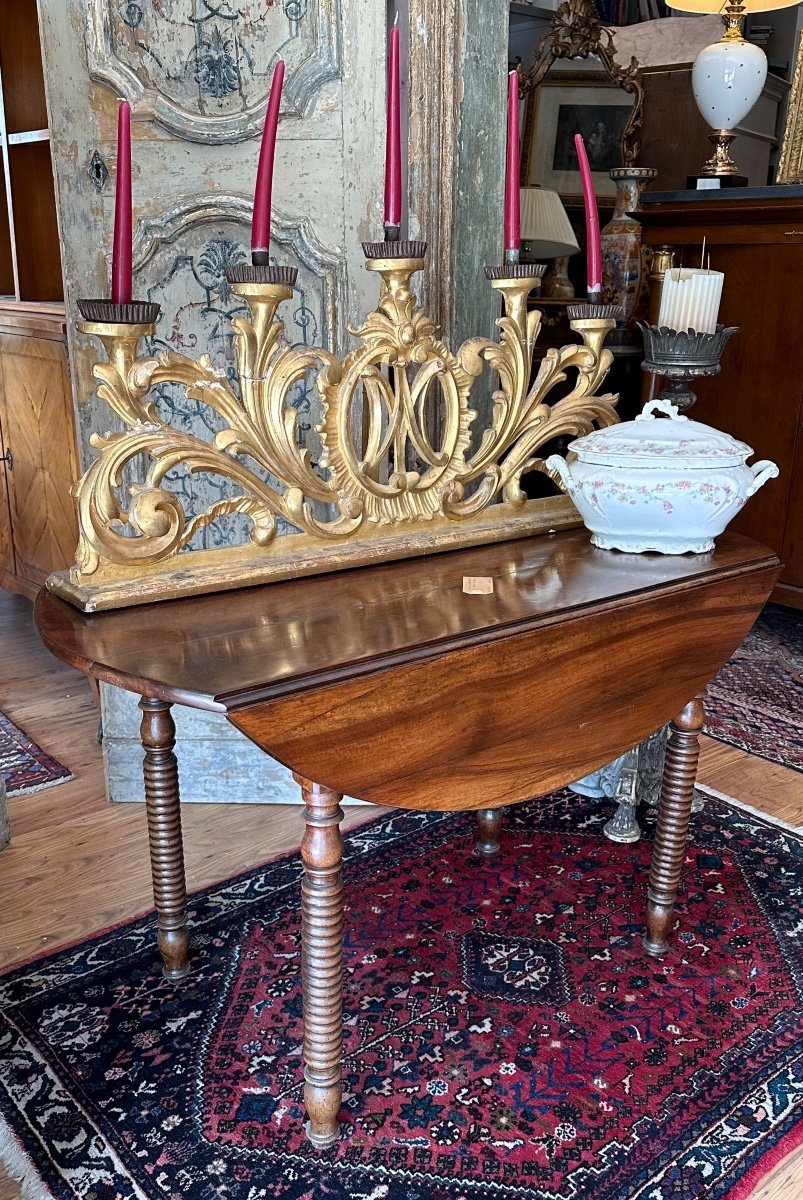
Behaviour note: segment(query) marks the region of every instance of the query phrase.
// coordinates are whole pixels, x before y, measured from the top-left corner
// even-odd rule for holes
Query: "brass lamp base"
[[[714,153],[710,159],[706,161],[701,173],[702,177],[719,177],[740,175],[740,170],[730,154],[730,146],[736,135],[730,129],[718,129],[707,136],[714,146]]]
[[[575,289],[568,275],[569,256],[555,258],[549,261],[548,268],[542,280],[541,293],[544,298],[569,300],[575,298]]]

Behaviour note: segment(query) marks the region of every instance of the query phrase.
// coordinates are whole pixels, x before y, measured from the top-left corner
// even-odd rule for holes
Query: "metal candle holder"
[[[690,329],[684,332],[639,322],[638,326],[643,336],[645,355],[642,371],[667,378],[668,384],[660,394],[660,398],[668,400],[682,412],[691,408],[698,397],[689,385],[689,380],[716,375],[721,370],[720,361],[725,346],[732,336],[738,332],[738,327],[717,326],[714,333],[701,333]]]

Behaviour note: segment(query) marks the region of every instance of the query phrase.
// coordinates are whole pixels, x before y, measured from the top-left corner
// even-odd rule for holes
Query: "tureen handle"
[[[556,476],[560,479],[560,485],[571,495],[575,491],[570,468],[566,461],[561,455],[553,454],[546,459],[544,465],[553,478]]]
[[[677,421],[688,421],[687,417],[680,414],[679,409],[671,401],[662,399],[656,399],[651,401],[646,405],[641,413],[636,416],[635,420],[638,421],[655,419],[655,413],[661,411],[672,420]]]
[[[760,460],[749,467],[753,476],[753,480],[748,489],[746,494],[748,498],[754,495],[770,478],[776,478],[779,474],[779,467],[770,460]]]

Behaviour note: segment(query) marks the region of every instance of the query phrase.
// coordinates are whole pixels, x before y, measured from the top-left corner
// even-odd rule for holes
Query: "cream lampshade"
[[[579,251],[579,246],[566,211],[557,192],[539,187],[520,188],[521,236],[526,257],[532,261],[554,260],[543,278],[541,292],[544,297],[571,299],[574,295],[574,290],[566,272],[567,257]]]
[[[760,97],[767,76],[767,60],[762,48],[743,39],[741,30],[742,20],[746,15],[792,6],[801,0],[736,0],[724,4],[719,0],[666,0],[669,7],[685,12],[721,14],[726,22],[726,30],[719,41],[703,49],[696,58],[692,72],[692,91],[701,114],[714,131],[709,137],[715,145],[714,155],[706,162],[701,174],[710,177],[721,177],[740,174],[730,154],[729,147],[734,137],[733,129],[746,117]]]
[[[578,252],[579,246],[566,211],[557,192],[537,187],[527,187],[520,190],[521,239],[530,243],[529,251],[531,259],[542,260],[566,256]]]

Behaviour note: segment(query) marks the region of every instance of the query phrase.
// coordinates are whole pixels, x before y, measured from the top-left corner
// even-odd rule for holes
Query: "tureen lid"
[[[634,467],[648,467],[660,464],[670,469],[717,467],[742,464],[754,452],[749,446],[726,433],[681,415],[677,407],[667,400],[654,400],[633,420],[595,431],[571,442],[568,448],[582,461],[602,465],[622,462]],[[669,420],[656,418],[656,412],[666,413]]]

